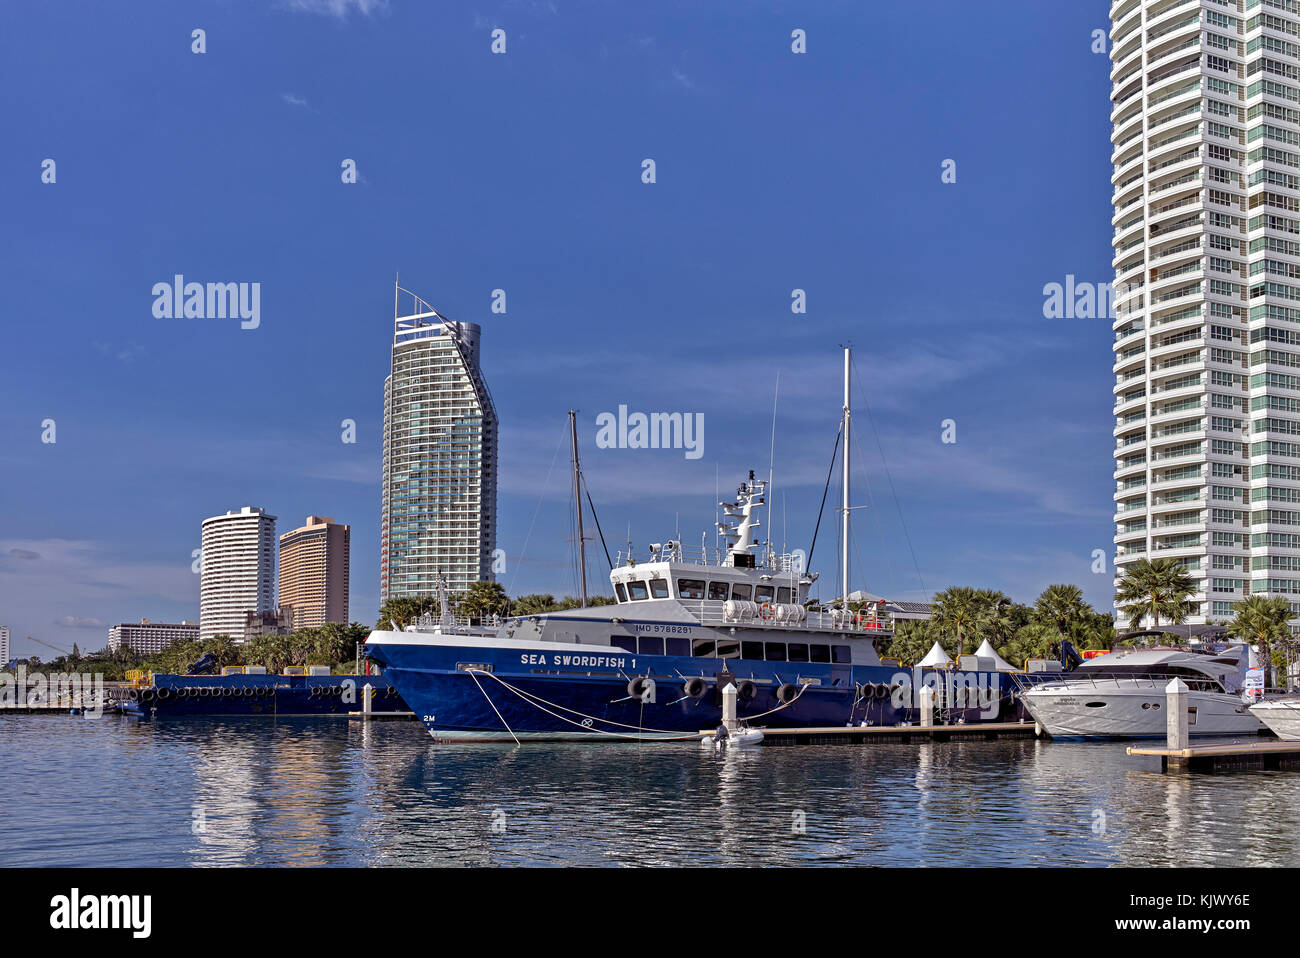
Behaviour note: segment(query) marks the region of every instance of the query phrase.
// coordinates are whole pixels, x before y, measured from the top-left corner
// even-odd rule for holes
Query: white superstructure
[[[1232,618],[1232,604],[1253,593],[1300,598],[1300,12],[1293,0],[1119,0],[1111,5],[1114,318],[1115,553],[1117,577],[1138,558],[1173,557],[1184,563],[1197,584],[1195,624]]]
[[[242,641],[247,613],[276,609],[275,561],[276,557],[275,517],[261,508],[246,506],[205,520],[202,526],[201,581],[199,636],[203,641],[221,633]]]

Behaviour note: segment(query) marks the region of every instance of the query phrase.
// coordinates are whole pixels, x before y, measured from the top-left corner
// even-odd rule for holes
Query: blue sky
[[[41,652],[23,637],[98,649],[115,621],[197,619],[199,578],[190,571],[202,518],[250,503],[278,514],[280,533],[319,513],[352,525],[352,618],[373,623],[378,602],[379,451],[394,275],[449,316],[483,324],[483,365],[502,419],[499,544],[508,552],[508,591],[572,593],[564,413],[579,409],[587,475],[611,549],[681,536],[690,545],[714,522],[715,480],[727,494],[750,468],[767,473],[774,388],[780,375],[773,520],[776,541],[807,549],[839,415],[840,343],[854,342],[858,372],[856,501],[876,506],[854,514],[854,587],[908,599],[957,583],[997,587],[1026,602],[1051,581],[1074,581],[1097,606],[1108,609],[1110,575],[1091,572],[1093,549],[1112,549],[1111,354],[1107,320],[1043,318],[1044,283],[1110,279],[1108,58],[1090,51],[1092,30],[1108,27],[1105,4],[1015,0],[898,5],[850,2],[380,2],[246,0],[214,3],[8,4],[0,12],[1,184],[0,622],[13,628],[16,653]],[[705,414],[704,456],[689,461],[680,450],[596,449],[595,417],[618,408]],[[155,319],[151,287],[180,273],[190,281],[261,283],[261,326],[243,330],[236,319]],[[835,539],[824,531],[813,563],[833,595]],[[356,160],[359,183],[341,183],[343,160]],[[341,420],[356,420],[357,443],[341,442]],[[807,313],[790,312],[794,288],[806,290]],[[793,29],[806,30],[807,54],[791,52]],[[941,443],[943,420],[956,420],[957,443]],[[193,29],[206,30],[206,53],[191,53]],[[655,159],[657,183],[641,182],[644,158]],[[506,31],[506,53],[489,51],[495,28]],[[506,290],[507,313],[490,312],[496,288]],[[44,419],[56,420],[56,443],[41,442]],[[956,161],[956,183],[940,182],[944,160]],[[56,182],[42,183],[44,159],[55,160]]]

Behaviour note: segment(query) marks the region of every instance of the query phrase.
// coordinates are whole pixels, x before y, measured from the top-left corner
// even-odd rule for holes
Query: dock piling
[[[1179,751],[1188,748],[1189,731],[1188,716],[1188,687],[1181,679],[1175,678],[1166,685],[1167,731],[1167,749]]]
[[[934,726],[934,703],[935,693],[933,688],[928,685],[923,685],[919,692],[921,719],[921,726],[926,728]]]

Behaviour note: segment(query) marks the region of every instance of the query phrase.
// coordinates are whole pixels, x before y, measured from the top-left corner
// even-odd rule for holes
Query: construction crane
[[[38,644],[44,646],[57,652],[64,656],[69,656],[73,653],[36,638],[28,634],[27,640]]]

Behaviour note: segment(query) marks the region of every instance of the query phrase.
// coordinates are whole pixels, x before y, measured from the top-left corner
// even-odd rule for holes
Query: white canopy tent
[[[975,653],[976,657],[981,659],[988,658],[993,660],[995,664],[994,667],[996,671],[1017,671],[1014,666],[1007,662],[998,654],[986,638],[979,648]]]
[[[932,648],[917,665],[924,667],[942,667],[951,664],[951,659],[942,648],[937,640]]]

